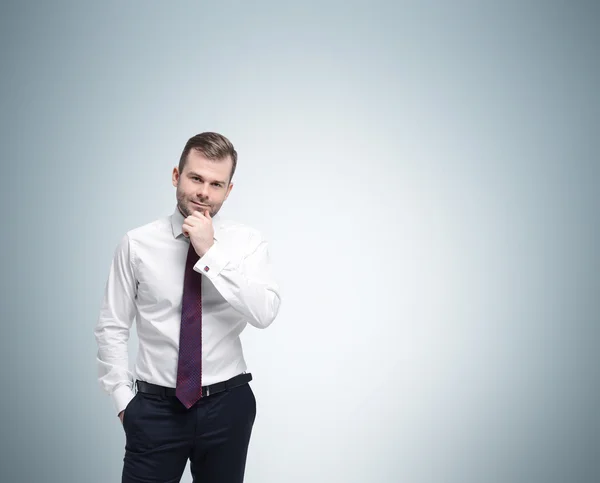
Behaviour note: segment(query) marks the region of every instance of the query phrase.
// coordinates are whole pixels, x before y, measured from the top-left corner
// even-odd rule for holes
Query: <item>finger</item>
[[[204,216],[208,218],[210,220],[211,218],[209,209],[207,207],[204,212]]]
[[[204,216],[202,212],[195,210],[192,214],[193,217],[200,219],[204,219]]]
[[[182,230],[183,234],[187,237],[189,237],[190,230],[194,227],[193,226],[189,224],[185,223],[182,226]]]
[[[198,216],[194,216],[194,214],[192,214],[185,219],[184,222],[185,223],[189,224],[191,226],[195,226],[198,224],[198,220],[201,218]]]

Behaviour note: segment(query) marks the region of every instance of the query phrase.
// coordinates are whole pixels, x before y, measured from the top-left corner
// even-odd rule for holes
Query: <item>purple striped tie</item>
[[[202,275],[194,271],[193,267],[199,258],[190,242],[185,268],[180,335],[179,353],[176,388],[176,396],[188,409],[202,397],[202,312],[201,285]]]

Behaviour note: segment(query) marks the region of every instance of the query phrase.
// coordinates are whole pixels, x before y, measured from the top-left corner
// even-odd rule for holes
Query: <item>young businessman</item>
[[[256,401],[248,382],[253,378],[247,371],[239,335],[248,324],[261,329],[268,327],[279,312],[280,292],[271,272],[267,242],[256,229],[221,218],[219,211],[233,188],[231,181],[237,164],[237,153],[229,140],[220,134],[207,132],[189,139],[172,174],[177,202],[173,214],[127,232],[118,245],[114,255],[95,332],[98,348],[99,381],[105,391],[110,394],[125,432],[126,440],[122,482],[179,482],[189,458],[194,481],[205,483],[243,483],[248,445],[256,413]],[[127,343],[134,318],[139,341],[138,353],[133,374],[129,371]]]

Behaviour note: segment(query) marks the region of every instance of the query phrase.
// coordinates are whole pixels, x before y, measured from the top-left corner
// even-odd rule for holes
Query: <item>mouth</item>
[[[191,203],[196,206],[198,206],[204,208],[209,208],[209,205],[206,205],[202,204],[192,201]]]

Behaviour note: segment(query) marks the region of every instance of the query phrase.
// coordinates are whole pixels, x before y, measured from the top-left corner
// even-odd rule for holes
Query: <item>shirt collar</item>
[[[183,234],[182,227],[185,218],[176,206],[170,218],[173,235],[176,238]],[[214,231],[213,237],[216,241],[219,237],[220,229],[219,224],[221,220],[220,214],[218,213],[212,218]]]

